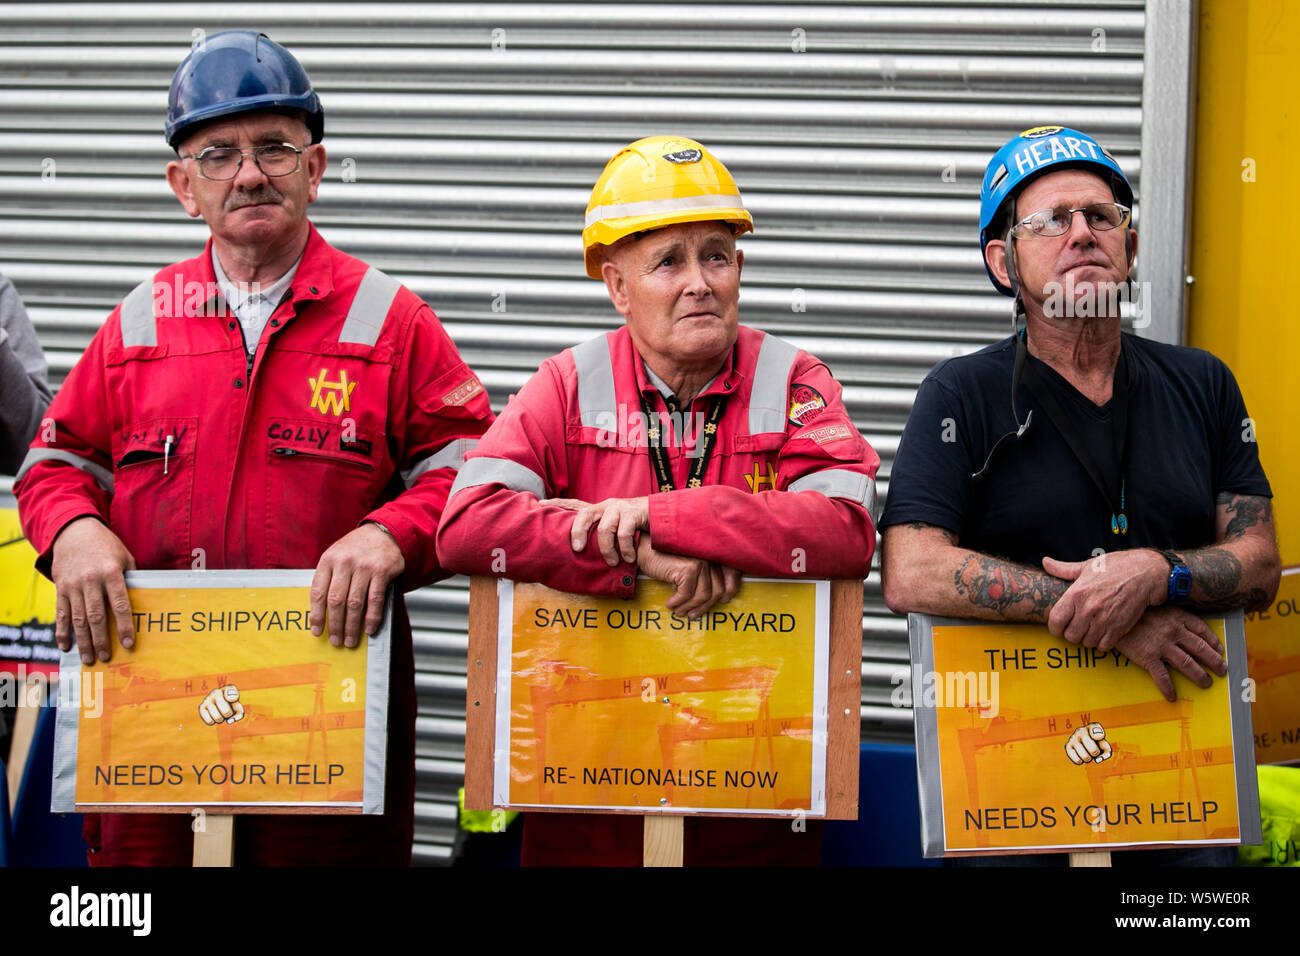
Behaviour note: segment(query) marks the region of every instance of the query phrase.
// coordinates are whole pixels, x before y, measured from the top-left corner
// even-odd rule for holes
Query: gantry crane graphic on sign
[[[977,771],[977,756],[982,749],[1023,741],[1062,737],[1065,730],[1098,722],[1109,732],[1112,727],[1143,725],[1178,721],[1180,726],[1180,748],[1174,753],[1139,755],[1117,745],[1115,756],[1101,764],[1089,764],[1085,770],[1093,799],[1099,807],[1105,804],[1104,785],[1111,777],[1178,770],[1178,796],[1182,800],[1185,790],[1185,776],[1189,776],[1197,803],[1202,800],[1197,768],[1233,762],[1232,747],[1194,748],[1189,735],[1194,703],[1181,697],[1172,704],[1162,701],[1126,705],[1085,712],[1063,712],[1030,718],[1020,717],[1016,710],[989,720],[978,716],[985,705],[977,703],[963,708],[977,725],[957,730],[958,745],[965,773],[968,799],[971,806],[980,807]],[[983,830],[974,833],[979,846],[989,846],[989,839]],[[1099,839],[1104,832],[1104,821],[1097,833]]]
[[[656,705],[668,708],[658,727],[663,769],[673,769],[677,745],[698,740],[721,739],[754,739],[750,770],[756,770],[763,751],[762,743],[766,738],[768,769],[776,769],[772,737],[797,735],[802,731],[812,736],[811,718],[771,718],[768,699],[779,670],[770,665],[753,666],[641,676],[585,679],[571,676],[556,686],[534,684],[530,688],[537,767],[546,765],[548,714],[553,707],[607,700],[621,700],[641,704],[651,695]],[[759,699],[755,720],[714,723],[711,715],[683,705],[679,699],[686,694],[738,690],[755,691]],[[554,797],[544,778],[539,783],[540,802],[549,803]],[[564,666],[556,662],[544,662],[539,669],[555,671]],[[665,786],[665,796],[671,801],[672,785]],[[750,787],[746,799],[747,808],[755,792]]]
[[[231,766],[235,742],[245,738],[306,733],[308,737],[306,760],[310,761],[316,737],[319,733],[322,760],[328,764],[327,731],[365,729],[365,710],[361,708],[328,712],[325,705],[325,691],[330,675],[330,666],[320,661],[221,673],[205,673],[179,677],[162,677],[156,670],[143,668],[131,663],[111,664],[106,666],[103,717],[98,721],[104,762],[111,763],[110,751],[112,716],[118,709],[157,701],[199,698],[213,689],[234,684],[243,696],[250,691],[309,685],[314,687],[314,702],[309,715],[276,717],[265,706],[247,705],[244,718],[235,724],[218,724],[215,729],[221,762]],[[221,787],[223,800],[230,801],[233,784],[228,779]],[[331,799],[346,799],[346,794],[332,794]],[[115,788],[104,786],[111,800]],[[196,716],[194,724],[203,726]]]

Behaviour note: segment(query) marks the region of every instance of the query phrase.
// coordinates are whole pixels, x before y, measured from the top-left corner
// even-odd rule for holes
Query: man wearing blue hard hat
[[[56,638],[65,652],[75,644],[86,663],[130,652],[135,634],[122,572],[132,569],[315,568],[308,619],[313,633],[339,647],[354,647],[379,627],[389,584],[406,591],[445,576],[434,551],[434,534],[457,468],[492,420],[483,386],[461,358],[429,307],[396,280],[327,244],[306,216],[325,172],[324,110],[301,64],[283,47],[255,31],[231,30],[201,39],[177,69],[171,87],[165,138],[178,157],[166,167],[167,180],[187,214],[205,219],[211,239],[198,257],[170,265],[142,283],[112,312],[48,410],[54,426],[32,443],[15,486],[25,531],[57,587]],[[384,815],[360,817],[245,817],[236,833],[235,864],[409,864],[413,826],[415,690],[410,624],[399,595],[393,609]],[[91,862],[106,865],[189,865],[192,853],[190,817],[127,814],[86,817]],[[237,721],[243,703],[218,699],[204,722]],[[120,649],[111,646],[108,620],[115,620]]]
[[[980,244],[987,273],[997,291],[1012,298],[1015,334],[971,355],[939,363],[922,382],[900,443],[881,523],[884,598],[892,611],[1044,624],[1060,639],[1105,651],[1113,648],[1147,670],[1160,694],[1174,700],[1170,667],[1203,687],[1227,671],[1219,641],[1193,610],[1226,607],[1265,608],[1278,588],[1280,563],[1273,530],[1271,496],[1239,389],[1228,367],[1207,352],[1155,342],[1122,331],[1120,308],[1138,249],[1131,185],[1112,155],[1089,135],[1050,125],[1024,131],[1005,144],[988,164],[981,191]],[[1104,759],[1106,744],[1086,737],[1070,760]]]

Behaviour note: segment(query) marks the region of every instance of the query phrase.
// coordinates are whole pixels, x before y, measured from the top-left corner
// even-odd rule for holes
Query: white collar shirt
[[[224,272],[214,247],[212,251],[212,261],[219,290],[241,324],[245,347],[250,357],[254,355],[267,321],[280,303],[292,280],[301,261],[301,256],[288,271],[269,286],[263,287],[259,284],[233,283]]]

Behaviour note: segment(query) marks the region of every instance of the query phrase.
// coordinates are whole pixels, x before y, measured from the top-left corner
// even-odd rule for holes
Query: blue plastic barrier
[[[921,855],[919,799],[914,746],[866,743],[860,746],[859,817],[857,821],[829,821],[826,827],[823,845],[823,866],[938,866],[939,860],[924,860]]]
[[[9,864],[13,866],[54,866],[69,867],[86,866],[86,847],[81,835],[82,819],[78,814],[52,814],[50,809],[56,713],[57,709],[52,700],[50,705],[42,707],[14,808],[9,853]]]

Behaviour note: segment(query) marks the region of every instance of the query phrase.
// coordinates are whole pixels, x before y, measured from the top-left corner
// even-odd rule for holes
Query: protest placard
[[[855,818],[860,674],[860,582],[746,579],[737,597],[694,620],[675,616],[664,605],[673,588],[643,578],[632,601],[575,596],[536,585],[475,579],[472,599],[466,806],[474,808],[503,807],[611,812]],[[832,591],[842,603],[839,640],[832,639]]]
[[[60,687],[77,706],[60,706],[56,741],[53,810],[189,812],[199,809],[238,812],[382,813],[383,809],[389,649],[389,614],[378,632],[355,649],[332,647],[325,636],[312,636],[308,624],[310,571],[263,570],[255,571],[145,571],[126,574],[137,641],[130,651],[116,646],[110,662],[83,666],[75,648],[63,654]]]
[[[1206,620],[1225,645],[1230,674],[1203,690],[1175,672],[1176,701],[1166,702],[1145,670],[1116,650],[1104,651],[1062,642],[1042,626],[972,622],[911,615],[912,687],[921,786],[923,851],[928,856],[1248,843],[1260,840],[1260,822],[1251,737],[1250,706],[1241,693],[1246,664],[1241,611]]]

